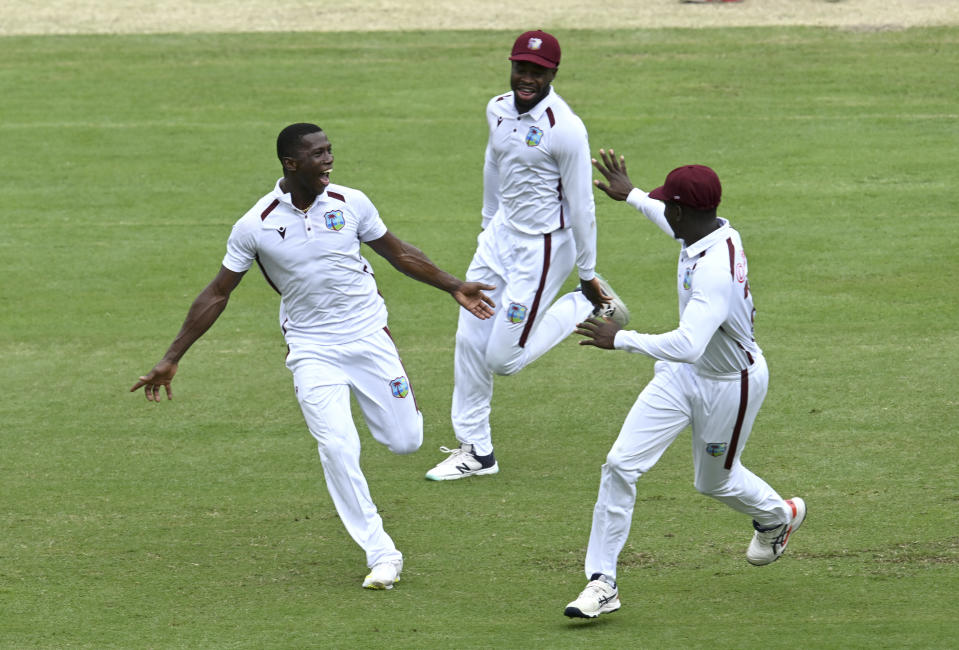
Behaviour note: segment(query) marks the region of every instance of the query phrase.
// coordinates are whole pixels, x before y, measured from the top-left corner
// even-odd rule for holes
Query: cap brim
[[[674,200],[671,196],[667,195],[665,191],[665,186],[661,186],[649,192],[649,197],[663,202]]]
[[[526,61],[531,62],[546,68],[553,69],[557,68],[559,65],[539,56],[532,54],[518,54],[509,57],[509,61]]]

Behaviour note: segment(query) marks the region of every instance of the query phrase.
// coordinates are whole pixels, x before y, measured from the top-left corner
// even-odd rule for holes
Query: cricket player
[[[565,616],[591,618],[621,608],[616,582],[617,560],[630,530],[638,479],[652,467],[685,427],[692,427],[692,450],[696,489],[753,518],[754,535],[745,555],[752,565],[766,565],[778,559],[807,514],[803,498],[785,500],[762,479],[744,467],[739,460],[768,387],[768,367],[753,332],[754,309],[746,257],[739,233],[715,213],[721,198],[721,183],[713,170],[703,165],[685,165],[670,172],[663,185],[648,193],[632,186],[623,157],[600,150],[602,162],[592,161],[607,182],[596,181],[596,185],[614,200],[627,201],[667,234],[681,241],[677,278],[680,320],[677,329],[658,335],[622,330],[618,323],[594,317],[580,324],[575,332],[586,337],[580,344],[639,353],[655,358],[655,375],[634,403],[603,466],[584,567],[589,582],[578,598],[566,606]]]
[[[486,109],[489,137],[485,155],[482,230],[475,253],[466,275],[467,279],[498,287],[492,297],[500,307],[494,318],[480,322],[461,309],[455,341],[452,423],[458,445],[455,449],[439,448],[449,455],[425,475],[428,480],[450,480],[498,473],[489,424],[494,375],[514,375],[571,334],[577,323],[597,310],[625,325],[629,312],[609,286],[596,273],[596,229],[589,147],[585,125],[552,87],[562,54],[556,37],[540,30],[522,33],[515,41],[511,54],[510,92],[491,98]],[[575,266],[581,287],[552,302]]]
[[[387,309],[374,280],[372,265],[360,253],[363,242],[406,275],[450,293],[470,317],[481,321],[492,316],[494,303],[484,292],[495,288],[481,282],[463,282],[435,266],[420,250],[390,234],[371,201],[361,191],[331,183],[334,157],[328,136],[315,124],[297,123],[282,129],[276,142],[284,177],[233,226],[219,273],[193,302],[181,330],[161,360],[130,389],[144,387],[147,400],[159,402],[161,386],[172,399],[171,384],[182,356],[214,323],[226,307],[230,295],[255,261],[269,283],[280,295],[280,325],[288,347],[286,363],[293,376],[294,389],[309,430],[316,440],[328,489],[339,516],[351,536],[365,552],[369,572],[361,586],[373,589],[391,589],[402,571],[403,557],[384,528],[360,466],[360,442],[350,409],[350,393],[354,394],[374,438],[398,455],[415,452],[423,441],[423,422],[411,386],[387,326]]]

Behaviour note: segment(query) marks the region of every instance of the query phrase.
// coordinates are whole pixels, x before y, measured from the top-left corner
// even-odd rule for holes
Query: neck
[[[291,201],[295,207],[304,211],[308,209],[314,202],[318,194],[314,191],[303,188],[293,183],[288,177],[280,181],[280,189],[291,195]]]
[[[693,244],[721,227],[722,223],[718,217],[713,218],[700,223],[693,222],[688,232],[684,233],[682,239],[687,246]]]

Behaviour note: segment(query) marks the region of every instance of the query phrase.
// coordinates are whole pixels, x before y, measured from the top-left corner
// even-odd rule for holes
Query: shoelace
[[[444,446],[442,446],[439,448],[442,453],[452,454],[451,458],[455,457],[460,454],[467,453],[466,451],[461,448],[450,449]]]

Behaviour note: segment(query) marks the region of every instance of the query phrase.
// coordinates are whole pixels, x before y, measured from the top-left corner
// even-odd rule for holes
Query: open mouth
[[[330,175],[333,169],[333,167],[321,172],[319,176],[320,183],[325,186],[330,185]]]
[[[536,97],[536,89],[525,87],[518,87],[515,92],[523,101],[528,101]]]

